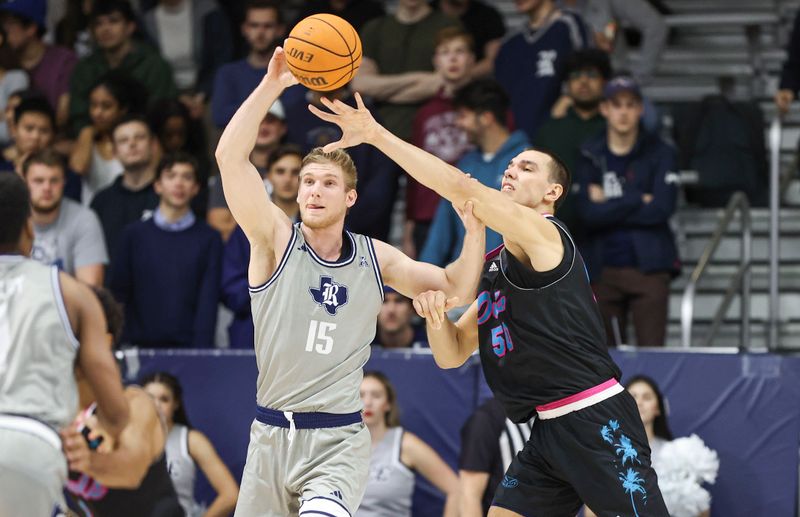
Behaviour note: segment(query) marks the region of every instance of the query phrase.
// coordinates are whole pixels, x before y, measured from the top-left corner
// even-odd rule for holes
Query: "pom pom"
[[[719,469],[719,460],[716,452],[708,448],[700,438],[694,434],[688,437],[679,438],[665,444],[658,455],[653,458],[653,466],[659,478],[659,486],[671,517],[695,517],[710,507],[710,494],[702,487],[700,483],[714,483]]]

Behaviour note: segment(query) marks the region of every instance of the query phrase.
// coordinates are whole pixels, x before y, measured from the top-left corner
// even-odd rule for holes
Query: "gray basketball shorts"
[[[264,424],[254,419],[250,431],[250,441],[234,517],[288,516],[328,514],[337,517],[353,516],[361,501],[367,484],[371,446],[369,431],[362,422],[341,427],[309,429],[290,429]]]

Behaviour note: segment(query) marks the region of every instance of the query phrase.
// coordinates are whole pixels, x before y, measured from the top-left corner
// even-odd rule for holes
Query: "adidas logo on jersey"
[[[492,262],[488,270],[490,272],[496,272],[498,271],[498,267],[496,262]]]

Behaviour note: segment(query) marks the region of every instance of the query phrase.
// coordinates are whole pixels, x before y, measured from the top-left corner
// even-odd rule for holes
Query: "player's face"
[[[623,135],[628,134],[638,129],[639,121],[643,112],[643,108],[641,100],[633,94],[626,92],[621,92],[613,97],[602,102],[600,106],[602,113],[607,120],[609,128]]]
[[[103,86],[99,86],[90,92],[89,101],[89,113],[92,123],[96,130],[104,133],[108,132],[116,121],[123,115],[124,111],[115,97]]]
[[[507,195],[517,203],[536,209],[547,203],[554,203],[561,192],[561,186],[551,181],[551,159],[548,155],[532,150],[522,152],[511,160],[505,170],[501,186],[501,192]]]
[[[177,408],[177,402],[172,392],[169,387],[161,383],[154,382],[147,384],[144,388],[145,392],[149,394],[153,399],[158,412],[161,416],[168,424],[172,423],[174,413]]]
[[[163,171],[154,186],[162,201],[172,208],[181,209],[188,207],[190,202],[197,194],[199,190],[199,186],[196,180],[193,165],[186,163],[176,163],[170,168]]]
[[[443,75],[444,78],[450,82],[457,83],[465,79],[468,75],[469,71],[475,60],[474,56],[467,43],[463,38],[459,37],[445,42],[439,45],[436,49],[433,60],[435,70]]]
[[[121,13],[113,12],[107,15],[102,15],[97,17],[92,26],[92,34],[96,43],[101,50],[112,51],[119,48],[130,39],[135,29],[135,24],[128,21]]]
[[[356,195],[355,189],[348,189],[341,168],[332,164],[309,163],[300,173],[300,184],[297,199],[303,223],[310,228],[325,228],[343,220],[349,207],[355,203]]]
[[[28,188],[30,192],[32,208],[37,212],[42,213],[50,213],[59,208],[63,196],[64,184],[64,172],[61,167],[42,164],[32,164],[28,169],[25,178]]]
[[[360,389],[360,394],[362,402],[364,406],[364,420],[367,425],[374,425],[384,421],[386,413],[391,409],[385,387],[380,381],[373,377],[365,377],[362,382]]]
[[[397,293],[386,293],[382,307],[378,317],[378,325],[383,331],[390,332],[398,332],[411,324],[412,306],[409,299]]]
[[[151,135],[147,126],[140,122],[136,121],[121,125],[115,128],[112,137],[116,157],[126,169],[143,167],[150,163],[152,158]]]
[[[289,154],[276,161],[269,170],[267,178],[273,186],[273,197],[283,202],[291,202],[296,200],[298,194],[299,180],[299,175],[302,162],[299,155]]]
[[[278,18],[276,10],[271,8],[260,8],[256,9],[248,9],[245,20],[242,25],[242,34],[252,50],[257,53],[265,53],[270,50],[277,39],[283,36],[284,27],[278,23]]]
[[[660,413],[657,396],[651,387],[646,382],[636,382],[629,386],[628,390],[636,402],[643,424],[647,425],[652,424],[655,419]]]
[[[51,142],[53,138],[53,129],[49,117],[41,113],[31,112],[27,112],[22,115],[16,125],[15,131],[16,137],[16,146],[22,154],[26,154],[36,152],[48,146]]]
[[[570,74],[567,83],[567,94],[576,104],[585,106],[592,105],[596,108],[602,98],[604,84],[605,82],[599,71],[593,68],[581,70],[576,70]]]
[[[275,146],[281,141],[287,130],[286,123],[282,120],[269,113],[260,123],[255,146],[258,147],[268,147]]]

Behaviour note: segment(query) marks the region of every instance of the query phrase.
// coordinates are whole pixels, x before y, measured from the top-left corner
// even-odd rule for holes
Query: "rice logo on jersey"
[[[320,283],[318,288],[310,287],[309,290],[315,302],[320,305],[331,315],[335,315],[337,310],[342,306],[346,304],[348,300],[348,290],[347,286],[337,283],[329,276],[320,276]]]

